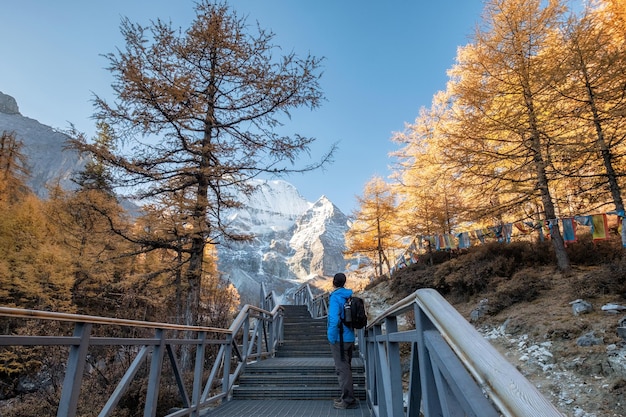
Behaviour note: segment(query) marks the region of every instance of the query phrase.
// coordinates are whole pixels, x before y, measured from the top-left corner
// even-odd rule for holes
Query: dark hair
[[[333,282],[334,287],[340,288],[338,287],[343,287],[346,281],[346,275],[343,273],[338,273],[334,275]]]

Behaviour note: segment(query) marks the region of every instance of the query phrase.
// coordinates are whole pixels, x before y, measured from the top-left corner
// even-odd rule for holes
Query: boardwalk
[[[248,365],[233,393],[232,398],[212,410],[203,413],[203,417],[241,417],[246,416],[265,417],[309,417],[326,416],[371,417],[365,398],[365,386],[363,362],[360,358],[353,359],[355,394],[360,400],[358,409],[338,410],[333,407],[333,399],[339,396],[337,380],[326,336],[326,320],[312,320],[304,306],[285,306],[284,333],[284,341],[275,358],[259,361]]]

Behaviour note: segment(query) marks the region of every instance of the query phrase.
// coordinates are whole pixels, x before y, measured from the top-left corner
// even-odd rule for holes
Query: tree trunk
[[[618,183],[617,176],[612,161],[613,159],[611,151],[608,147],[605,140],[602,124],[595,102],[593,91],[588,82],[587,87],[589,103],[593,116],[593,123],[595,127],[597,138],[596,143],[599,148],[605,169],[610,191],[613,199],[616,211],[623,214],[624,206],[621,195],[621,191]]]
[[[532,140],[534,153],[534,162],[537,178],[537,185],[539,189],[547,222],[557,218],[555,208],[549,188],[548,184],[548,180],[546,172],[546,164],[540,150],[540,144],[539,133],[535,129]],[[550,234],[559,270],[564,271],[569,271],[571,267],[570,261],[566,251],[564,241],[557,223],[555,226],[550,228]]]

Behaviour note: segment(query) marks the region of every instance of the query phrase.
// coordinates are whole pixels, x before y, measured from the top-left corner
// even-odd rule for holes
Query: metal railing
[[[69,347],[57,416],[72,417],[77,415],[81,385],[90,348],[105,346],[112,347],[130,347],[135,356],[99,413],[100,417],[111,415],[141,368],[147,366],[147,387],[145,391],[145,401],[144,416],[155,416],[163,367],[167,357],[178,389],[180,404],[166,416],[198,416],[200,411],[227,399],[236,379],[242,372],[249,361],[262,359],[273,355],[282,337],[282,309],[273,301],[274,293],[265,297],[263,302],[275,305],[271,311],[249,305],[244,306],[228,329],[180,325],[21,309],[0,307],[0,317],[68,323],[73,324],[73,335],[42,335],[38,336],[0,335],[0,346],[65,346]],[[185,375],[180,366],[180,354],[187,347],[195,350],[195,358],[191,366],[191,397],[188,392]],[[125,328],[129,332],[154,332],[152,337],[112,337],[94,336]],[[219,350],[208,364],[208,346],[219,346]]]
[[[366,328],[357,332],[359,352],[365,363],[367,400],[373,415],[377,417],[421,416],[432,417],[472,416],[477,417],[565,417],[551,403],[468,322],[434,289],[421,289],[402,300],[371,321]],[[325,296],[312,297],[310,289],[299,289],[300,296],[296,298],[296,303],[308,305],[311,312],[328,311],[317,306]],[[403,381],[404,370],[408,361],[408,381]]]
[[[294,305],[306,305],[312,317],[317,318],[322,318],[327,316],[328,312],[328,307],[329,293],[325,292],[314,296],[309,284],[305,284],[298,289],[294,294]]]
[[[434,289],[421,289],[397,303],[374,320],[367,328],[365,353],[368,400],[373,412],[377,417],[420,416],[420,411],[425,417],[440,416],[464,416],[487,417],[494,416],[529,417],[564,417],[562,413],[551,403],[467,321]],[[410,345],[408,391],[404,402],[400,347],[402,343]],[[408,323],[415,323],[400,331],[398,323],[401,317]]]

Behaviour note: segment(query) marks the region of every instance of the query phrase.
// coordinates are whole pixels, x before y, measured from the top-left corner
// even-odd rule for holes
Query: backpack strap
[[[344,326],[345,326],[344,322],[344,318],[342,318],[343,312],[343,303],[342,306],[339,312],[339,320],[338,327],[340,343],[340,355],[341,361],[345,361],[344,352],[344,342],[343,338]]]
[[[340,355],[341,361],[344,361],[345,359],[344,355],[344,351],[343,328],[344,327],[343,323],[343,319],[340,318],[340,322],[338,326],[339,330],[340,346]]]

